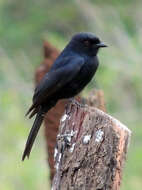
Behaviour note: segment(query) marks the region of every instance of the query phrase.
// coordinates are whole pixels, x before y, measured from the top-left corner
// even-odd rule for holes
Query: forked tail
[[[41,125],[44,118],[43,112],[42,108],[40,108],[37,114],[34,122],[29,134],[25,147],[24,152],[22,158],[22,160],[23,162],[26,156],[29,158],[30,153],[34,142],[39,130]]]

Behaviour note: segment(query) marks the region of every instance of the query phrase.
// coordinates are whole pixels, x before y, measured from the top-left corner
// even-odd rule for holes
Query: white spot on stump
[[[91,135],[87,135],[85,136],[84,136],[83,140],[83,144],[88,144],[91,138]]]
[[[71,136],[67,136],[66,138],[69,144],[71,141]]]
[[[54,154],[54,160],[55,160],[58,153],[57,147],[56,149],[55,147]]]
[[[58,162],[60,162],[62,156],[61,152],[59,155]]]
[[[74,151],[75,143],[73,143],[69,151],[72,153]]]
[[[95,141],[99,143],[100,142],[104,139],[103,138],[104,133],[100,128],[96,133],[96,137]]]
[[[63,122],[67,119],[68,115],[66,114],[64,114],[61,119],[62,123]]]
[[[62,154],[60,153],[58,157],[58,158],[57,162],[55,166],[56,170],[60,169],[59,168],[59,165],[61,160]]]

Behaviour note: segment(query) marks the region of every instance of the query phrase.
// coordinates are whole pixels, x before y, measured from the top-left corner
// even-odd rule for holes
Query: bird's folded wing
[[[48,72],[41,81],[39,85],[36,87],[35,92],[33,98],[33,104],[39,105],[40,104],[44,102],[45,100],[46,99],[51,96],[59,90],[65,85],[68,83],[77,75],[81,68],[84,64],[84,59],[82,58],[73,58],[65,61],[67,61],[66,65],[64,62],[63,66],[62,66],[56,70],[55,69]]]

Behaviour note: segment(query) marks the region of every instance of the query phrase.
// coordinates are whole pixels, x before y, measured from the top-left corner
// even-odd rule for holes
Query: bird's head
[[[99,49],[103,47],[107,47],[106,45],[102,43],[98,37],[91,33],[85,33],[81,32],[83,33],[78,33],[73,36],[71,40],[69,45],[70,45],[73,50],[74,51],[80,54],[83,54],[92,56],[96,56],[96,53],[97,55]]]

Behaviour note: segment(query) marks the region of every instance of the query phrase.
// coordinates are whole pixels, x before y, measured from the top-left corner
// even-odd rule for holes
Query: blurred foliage
[[[141,36],[142,30],[142,24],[141,20],[142,14],[141,10],[142,2],[137,0],[135,1],[122,0],[116,1],[109,0],[105,2],[101,0],[92,0],[88,1],[78,0],[67,1],[63,0],[59,1],[55,0],[26,0],[22,1],[14,0],[0,0],[0,55],[1,59],[0,70],[0,128],[1,139],[0,144],[1,154],[0,159],[1,163],[0,168],[1,173],[0,178],[0,188],[4,190],[21,189],[47,189],[48,184],[46,167],[46,155],[42,136],[40,134],[37,140],[30,159],[22,163],[21,158],[22,153],[27,135],[32,122],[24,118],[24,114],[31,102],[33,88],[34,70],[42,59],[42,45],[43,41],[48,40],[58,48],[62,49],[73,34],[79,31],[88,31],[96,33],[105,43],[109,45],[109,48],[101,51],[99,55],[100,62],[100,66],[95,78],[84,92],[85,97],[91,88],[97,87],[104,90],[107,109],[108,112],[113,115],[127,125],[132,131],[132,139],[124,174],[121,190],[140,190],[142,187],[142,168],[141,164],[142,158],[142,140],[141,118],[142,112],[141,64],[142,40]]]

